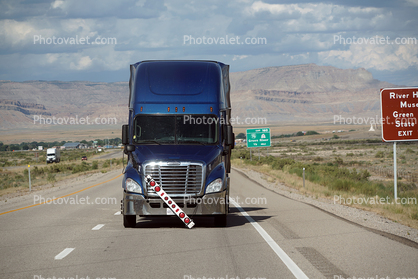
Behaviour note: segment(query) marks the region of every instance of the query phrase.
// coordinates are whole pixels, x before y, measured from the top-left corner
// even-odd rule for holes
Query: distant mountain
[[[320,66],[313,64],[264,68],[241,72],[230,73],[232,96],[233,116],[238,116],[242,119],[249,117],[265,117],[270,122],[283,122],[296,121],[312,123],[318,121],[333,122],[333,114],[342,114],[348,116],[374,116],[380,114],[379,95],[379,88],[391,87],[395,85],[373,79],[372,74],[364,69],[340,69],[329,66]],[[107,83],[78,81],[74,82],[48,81],[30,81],[22,82],[0,81],[0,129],[5,130],[12,128],[38,128],[34,123],[34,117],[41,115],[45,117],[65,117],[116,118],[119,124],[126,123],[128,111],[128,82]]]
[[[32,81],[20,82],[0,81],[0,129],[5,129],[17,127],[34,128],[38,128],[34,124],[34,117],[41,115],[47,115],[51,117],[73,117],[94,119],[98,117],[103,118],[116,118],[119,124],[126,123],[127,116],[128,94],[128,82],[104,83],[88,82],[80,81],[72,82],[50,81]],[[13,100],[27,106],[38,107],[42,107],[43,111],[25,111],[18,109],[18,105],[9,103]]]
[[[298,122],[311,123],[319,121],[332,122],[334,115],[343,115],[347,117],[363,117],[380,115],[380,101],[379,96],[380,88],[392,87],[396,85],[374,79],[371,73],[364,69],[340,69],[329,66],[320,66],[313,64],[263,68],[240,72],[232,73],[230,78],[232,90],[231,98],[233,105],[233,114],[240,117],[266,117],[269,122]]]

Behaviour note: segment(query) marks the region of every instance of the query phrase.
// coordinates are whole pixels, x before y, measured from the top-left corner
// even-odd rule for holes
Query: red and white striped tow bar
[[[192,219],[188,217],[186,213],[184,213],[181,209],[160,186],[155,181],[150,175],[147,175],[146,180],[146,181],[152,188],[171,210],[175,215],[177,215],[180,220],[184,223],[187,228],[191,229],[195,224]]]

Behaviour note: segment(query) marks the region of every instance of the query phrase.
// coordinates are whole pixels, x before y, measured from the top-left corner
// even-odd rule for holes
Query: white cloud
[[[33,40],[33,36],[31,36],[35,29],[29,22],[21,22],[13,20],[4,20],[0,23],[4,26],[0,30],[0,36],[3,37],[3,41],[0,45],[7,43],[13,46],[17,44],[20,44],[29,39]]]
[[[418,45],[412,44],[404,45],[392,44],[351,44],[348,50],[339,50],[323,51],[319,53],[320,60],[331,65],[341,65],[341,63],[347,67],[357,67],[372,68],[378,70],[385,70],[394,71],[403,70],[412,67],[418,67]]]
[[[58,0],[54,1],[52,4],[51,2],[51,7],[54,9],[59,8],[63,8],[65,4],[65,2],[61,0]]]
[[[88,68],[92,65],[92,61],[90,57],[89,56],[85,56],[80,58],[79,59],[76,63],[72,62],[70,64],[70,69],[77,70],[84,70]]]
[[[58,61],[60,55],[58,54],[46,54],[45,57],[45,61],[46,63],[44,64],[52,64]]]
[[[309,5],[291,4],[271,4],[265,3],[261,1],[255,1],[250,7],[246,9],[246,13],[253,14],[261,12],[268,12],[272,14],[281,14],[285,13],[292,14],[296,12],[303,14],[305,14],[310,13],[314,11],[313,7],[315,6],[310,4]]]
[[[232,60],[235,61],[235,60],[239,60],[244,59],[248,57],[248,55],[234,55]]]

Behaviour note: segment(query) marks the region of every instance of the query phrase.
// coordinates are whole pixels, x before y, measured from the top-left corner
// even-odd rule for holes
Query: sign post
[[[394,193],[395,203],[397,199],[397,164],[396,147],[396,140],[393,145],[393,149],[394,163]]]
[[[385,88],[380,91],[381,110],[382,130],[382,140],[386,142],[394,142],[393,148],[394,160],[394,193],[395,201],[397,198],[397,172],[396,149],[396,142],[401,141],[414,141],[418,140],[418,125],[417,121],[418,113],[418,88]]]
[[[31,178],[30,169],[30,165],[28,165],[28,170],[29,184],[29,190],[31,193]]]

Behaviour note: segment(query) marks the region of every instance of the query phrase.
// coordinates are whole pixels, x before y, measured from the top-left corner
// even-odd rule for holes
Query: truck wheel
[[[123,224],[125,228],[132,228],[136,226],[136,215],[123,215]]]
[[[215,226],[218,227],[226,227],[227,225],[227,214],[223,214],[221,215],[215,216]]]

